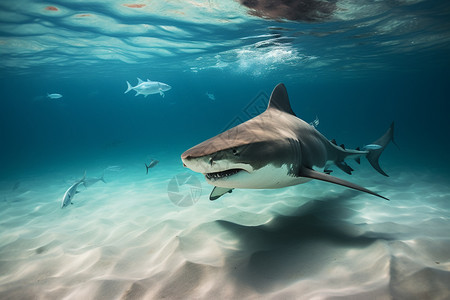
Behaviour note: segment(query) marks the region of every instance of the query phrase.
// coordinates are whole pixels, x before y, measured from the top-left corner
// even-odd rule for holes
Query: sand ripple
[[[445,299],[450,297],[450,237],[450,190],[447,182],[427,176],[404,172],[391,177],[387,186],[383,177],[374,188],[390,198],[390,202],[353,191],[319,182],[273,191],[237,191],[215,202],[207,200],[206,191],[196,205],[184,208],[177,207],[167,199],[166,186],[172,172],[150,181],[130,176],[111,181],[106,185],[93,186],[79,194],[70,208],[61,210],[58,203],[67,185],[63,180],[52,182],[51,177],[33,180],[21,182],[19,190],[5,190],[0,215],[0,299],[30,299],[38,296],[44,299],[146,299],[152,298],[183,299],[237,298],[298,299],[368,299]],[[359,183],[374,182],[371,172],[358,177]]]

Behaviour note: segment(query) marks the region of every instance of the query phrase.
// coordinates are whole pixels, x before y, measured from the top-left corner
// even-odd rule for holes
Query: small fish
[[[17,181],[13,186],[12,190],[15,191],[20,187],[21,182],[19,181]]]
[[[158,93],[163,97],[165,96],[164,92],[170,90],[171,86],[167,84],[155,81],[150,81],[148,78],[147,81],[144,81],[139,78],[136,79],[138,79],[138,83],[136,86],[132,87],[130,83],[127,81],[127,90],[123,93],[127,93],[131,90],[135,90],[136,92],[135,96],[141,95],[141,94],[145,96],[146,97],[151,94],[158,94]]]
[[[104,171],[118,172],[122,171],[122,168],[119,166],[113,165],[115,166],[108,166]]]
[[[148,170],[151,168],[152,168],[158,164],[160,162],[157,160],[150,160],[152,161],[148,164],[150,165],[145,164],[146,168],[146,174],[148,174]]]
[[[47,92],[47,97],[51,99],[58,99],[64,97],[60,94],[56,93],[48,94]]]
[[[214,94],[212,93],[206,92],[206,95],[210,100],[215,101],[216,99]]]
[[[381,145],[373,144],[367,144],[369,145],[365,145],[362,149],[363,151],[376,150],[381,149],[382,147]]]
[[[85,173],[82,179],[72,184],[69,188],[65,193],[63,199],[62,198],[61,208],[63,208],[69,205],[70,204],[72,204],[72,200],[77,193],[79,193],[77,190],[78,186],[82,183],[83,183],[86,177],[86,173]]]

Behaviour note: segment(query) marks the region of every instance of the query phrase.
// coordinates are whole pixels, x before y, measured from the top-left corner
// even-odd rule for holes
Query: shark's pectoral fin
[[[160,95],[163,97],[165,97],[165,95],[163,91],[161,90],[159,90]]]
[[[210,195],[210,200],[215,200],[219,198],[225,194],[227,193],[231,193],[233,189],[234,188],[226,188],[218,187],[214,187]]]
[[[358,185],[342,179],[323,173],[304,167],[302,168],[301,168],[298,175],[302,177],[306,177],[308,178],[315,179],[332,183],[340,185],[360,191],[368,193],[372,195],[380,197],[384,199],[389,200],[389,199],[378,194],[372,191]]]

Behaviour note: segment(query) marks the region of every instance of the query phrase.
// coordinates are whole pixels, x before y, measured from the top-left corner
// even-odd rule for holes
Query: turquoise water
[[[449,208],[450,56],[450,5],[445,1],[336,1],[325,8],[309,0],[311,10],[287,16],[282,1],[253,10],[236,1],[51,1],[43,3],[22,0],[0,2],[0,185],[2,214],[0,244],[0,270],[0,296],[25,299],[38,292],[45,298],[65,297],[120,298],[138,285],[141,297],[154,298],[188,296],[202,298],[217,293],[223,297],[294,297],[313,280],[316,291],[303,294],[307,297],[328,298],[376,294],[398,298],[419,295],[449,296],[448,287],[429,283],[433,279],[442,284],[448,277],[450,259],[443,249],[448,249]],[[211,189],[200,175],[183,168],[179,155],[189,148],[262,112],[276,83],[285,83],[295,114],[308,123],[319,117],[318,131],[351,149],[373,142],[395,121],[395,139],[400,148],[390,145],[379,160],[390,178],[379,176],[364,160],[351,177],[337,170],[336,176],[364,185],[390,198],[392,204],[372,204],[375,199],[320,182],[272,191],[235,191],[212,203],[207,199]],[[361,290],[344,289],[358,284],[350,274],[366,251],[396,270],[417,271],[431,270],[432,275],[396,277],[374,266],[358,270],[377,284],[361,284]],[[167,190],[174,176],[187,173],[200,182],[199,198],[187,209],[173,204]],[[83,189],[68,209],[59,209],[64,192],[86,172],[89,178],[105,175],[105,181]],[[134,86],[139,78],[167,83],[173,88],[162,95],[134,96],[134,91],[124,94],[128,81]],[[303,254],[322,248],[325,242],[328,255],[310,260],[297,260],[296,250]],[[340,269],[345,280],[339,288],[327,272]],[[324,204],[337,199],[343,203],[335,217]],[[186,287],[185,273],[194,272],[196,293]],[[411,261],[423,259],[416,267],[402,260],[403,242]],[[223,278],[223,286],[207,284],[210,273]],[[184,282],[183,288],[169,292],[173,276]],[[331,229],[342,224],[354,228],[344,234]],[[146,174],[146,165],[154,158],[160,162]],[[313,274],[293,270],[291,266],[311,269]],[[271,269],[280,276],[274,281],[267,279]],[[291,235],[291,225],[307,229]],[[313,241],[307,230],[318,232],[319,239]],[[60,93],[63,98],[49,99],[47,93]],[[413,290],[419,281],[427,287],[422,291]],[[135,256],[142,260],[145,270],[132,260]],[[279,261],[279,252],[289,258],[288,263]],[[334,269],[320,266],[323,257]],[[387,288],[386,277],[399,286]],[[111,289],[105,282],[118,283],[118,290]],[[227,263],[246,266],[242,272]],[[167,250],[167,256],[155,250],[160,247]],[[73,265],[65,265],[66,260],[74,259]],[[75,230],[79,220],[86,224]],[[336,244],[345,246],[334,253]],[[317,227],[317,219],[326,223]],[[276,239],[271,230],[281,235]]]
[[[450,129],[447,117],[449,46],[448,6],[442,1],[420,1],[392,3],[352,2],[341,3],[332,16],[318,22],[282,22],[250,16],[246,8],[233,1],[197,1],[180,6],[170,2],[150,3],[137,8],[126,2],[98,2],[56,1],[46,4],[31,4],[26,1],[6,1],[1,4],[2,13],[1,28],[2,57],[0,66],[2,101],[1,119],[2,165],[6,171],[1,176],[11,176],[11,172],[22,172],[41,164],[62,163],[80,158],[89,159],[109,155],[104,151],[120,145],[129,148],[129,156],[137,146],[144,151],[150,147],[181,150],[224,130],[235,117],[246,120],[241,111],[263,92],[269,95],[276,83],[285,82],[295,112],[303,119],[312,121],[317,115],[321,121],[320,129],[327,137],[357,146],[370,141],[395,120],[397,124],[397,138],[402,147],[402,157],[409,156],[417,162],[440,166],[448,164],[446,139],[441,136]],[[168,83],[174,88],[163,98],[157,95],[133,97],[133,93],[124,94],[127,80],[136,85],[137,77]],[[63,98],[53,100],[46,98],[46,93],[61,93]],[[215,101],[208,98],[207,93],[214,95]]]

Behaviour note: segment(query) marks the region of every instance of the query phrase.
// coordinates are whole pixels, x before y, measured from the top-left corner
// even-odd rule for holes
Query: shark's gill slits
[[[208,179],[219,179],[231,176],[236,174],[241,171],[243,171],[243,169],[230,169],[228,170],[227,170],[219,172],[209,173],[205,174],[205,177]]]

